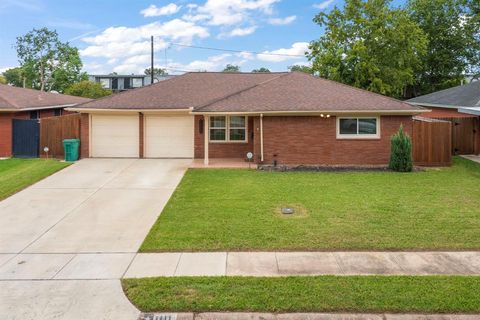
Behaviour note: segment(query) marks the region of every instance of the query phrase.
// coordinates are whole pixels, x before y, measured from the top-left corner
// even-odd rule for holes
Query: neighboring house
[[[480,81],[473,81],[472,83],[454,87],[407,100],[406,102],[431,109],[432,111],[421,116],[452,121],[454,125],[452,132],[452,141],[453,153],[458,154],[463,154],[480,153]]]
[[[110,89],[114,92],[120,92],[141,87],[146,86],[151,84],[151,79],[150,75],[124,75],[111,74],[107,75],[89,75],[89,80],[92,82],[97,82],[101,84],[104,88]],[[166,75],[168,76],[155,77],[154,82],[162,81],[168,79],[174,77]]]
[[[80,103],[90,101],[90,99],[53,93],[43,92],[36,90],[16,87],[0,84],[0,157],[7,157],[12,156],[12,148],[13,132],[12,125],[13,119],[37,119],[46,117],[59,116],[65,113],[70,113],[64,110],[64,108],[73,106]]]
[[[247,152],[253,152],[255,163],[302,164],[338,164],[343,165],[388,164],[390,152],[390,137],[403,125],[407,133],[412,133],[412,116],[421,113],[424,109],[387,97],[299,72],[285,73],[219,73],[202,72],[185,74],[150,86],[95,100],[69,109],[82,113],[81,153],[83,157],[202,158],[208,163],[209,158],[234,158],[245,159]]]

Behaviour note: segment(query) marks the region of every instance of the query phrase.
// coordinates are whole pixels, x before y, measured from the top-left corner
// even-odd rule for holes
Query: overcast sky
[[[239,65],[242,71],[250,71],[255,68],[266,67],[273,71],[282,71],[292,64],[307,64],[307,60],[301,56],[307,48],[308,42],[319,37],[323,30],[311,21],[318,11],[329,11],[336,5],[343,5],[342,0],[181,0],[174,1],[128,0],[0,0],[0,71],[18,64],[14,48],[15,38],[34,28],[46,27],[57,30],[62,41],[67,41],[79,48],[84,65],[84,70],[91,74],[116,72],[121,73],[141,73],[150,64],[150,35],[155,36],[156,66],[170,68],[169,73],[203,70],[220,71],[228,63]],[[265,55],[242,52],[226,52],[183,47],[177,44],[281,54],[286,56]]]

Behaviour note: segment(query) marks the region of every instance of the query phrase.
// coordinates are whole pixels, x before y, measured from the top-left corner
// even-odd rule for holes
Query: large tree
[[[421,61],[420,56],[426,52],[427,40],[425,34],[409,16],[405,9],[397,8],[391,8],[391,0],[346,0],[343,8],[336,7],[329,13],[321,12],[315,16],[314,21],[326,30],[318,40],[310,42],[310,52],[307,56],[312,62],[313,71],[323,77],[386,95],[398,97],[402,96],[406,87],[414,83],[416,71],[420,68]]]
[[[27,81],[31,83],[32,87],[45,91],[55,90],[62,92],[70,85],[85,78],[85,74],[81,74],[82,63],[79,54],[78,49],[60,41],[56,31],[52,31],[46,28],[34,29],[23,36],[17,37],[16,44],[17,55]]]
[[[418,70],[415,88],[415,94],[424,94],[453,86],[458,85],[466,73],[475,73],[480,71],[480,1],[476,0],[409,0],[407,8],[410,13],[411,19],[415,21],[425,33],[428,39],[427,54],[422,56],[422,68]]]

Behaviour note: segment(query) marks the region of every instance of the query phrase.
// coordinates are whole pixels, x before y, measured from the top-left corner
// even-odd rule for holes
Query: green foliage
[[[10,158],[12,159],[0,160],[0,200],[5,198],[46,177],[70,165],[69,164],[55,160],[35,159],[22,159]]]
[[[302,72],[310,74],[312,74],[314,73],[312,67],[303,65],[293,65],[288,67],[289,71],[294,72],[292,71]]]
[[[405,174],[398,174],[394,172],[334,172],[330,173],[294,172],[268,173],[254,170],[216,169],[189,169],[141,246],[140,252],[172,251],[304,251],[327,250],[480,250],[480,209],[480,164],[456,156],[452,167]],[[305,214],[286,217],[278,214],[278,208],[286,205],[303,208]],[[225,189],[225,181],[236,187]],[[370,201],[364,201],[367,194]]]
[[[0,84],[7,84],[7,82],[6,78],[2,75],[0,75]]]
[[[112,90],[103,88],[100,83],[92,82],[87,80],[83,80],[72,85],[65,90],[65,94],[82,97],[95,99],[110,95],[112,94]]]
[[[134,279],[123,279],[122,284],[127,297],[140,310],[146,312],[163,312],[167,310],[173,312],[275,312],[341,312],[382,313],[386,312],[401,313],[480,313],[479,289],[480,277],[476,276],[384,276],[325,276],[251,277],[226,276],[220,277],[165,277]],[[310,318],[305,315],[303,319]]]
[[[315,16],[314,22],[326,30],[319,40],[311,42],[310,46],[311,52],[307,55],[313,64],[313,71],[323,77],[389,96],[401,97],[407,85],[415,84],[415,71],[420,68],[421,56],[426,53],[427,39],[425,35],[404,9],[390,7],[390,0],[346,0],[343,10],[336,7],[329,13],[321,12]]]
[[[412,171],[413,167],[412,158],[412,143],[410,138],[404,131],[402,125],[398,132],[391,137],[391,151],[389,167],[392,170],[400,172],[408,172]]]
[[[240,72],[240,67],[236,65],[231,64],[227,64],[225,68],[224,68],[222,72]]]
[[[416,22],[426,35],[428,39],[427,54],[421,56],[422,66],[418,70],[416,76],[417,80],[414,88],[417,95],[428,93],[454,86],[459,85],[465,73],[474,73],[480,71],[480,1],[476,0],[409,0],[407,7],[412,20]]]
[[[32,83],[31,78],[34,77],[30,74],[28,74],[31,70],[26,66],[24,67],[18,67],[7,69],[7,70],[3,72],[3,77],[4,76],[8,84],[10,84],[17,87],[23,87],[25,83],[25,87],[30,88],[32,87]]]
[[[252,73],[270,73],[270,70],[268,68],[262,67],[261,68],[252,70]]]
[[[160,68],[154,68],[154,76],[164,76],[168,75],[168,71],[167,73],[166,69]],[[144,74],[147,75],[151,75],[151,70],[152,69],[148,68],[144,70]]]
[[[23,36],[17,37],[15,46],[22,71],[22,76],[31,87],[45,91],[55,90],[61,92],[74,83],[86,79],[86,75],[81,73],[82,63],[79,54],[78,49],[60,41],[56,31],[52,31],[46,28],[34,29]]]

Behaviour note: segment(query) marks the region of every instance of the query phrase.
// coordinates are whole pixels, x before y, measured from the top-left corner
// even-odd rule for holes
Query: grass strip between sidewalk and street
[[[426,313],[480,313],[480,277],[456,276],[326,276],[304,277],[296,276],[294,277],[165,277],[122,280],[124,291],[132,303],[143,312],[213,312],[217,311],[246,312],[379,312],[407,313],[413,312]]]

